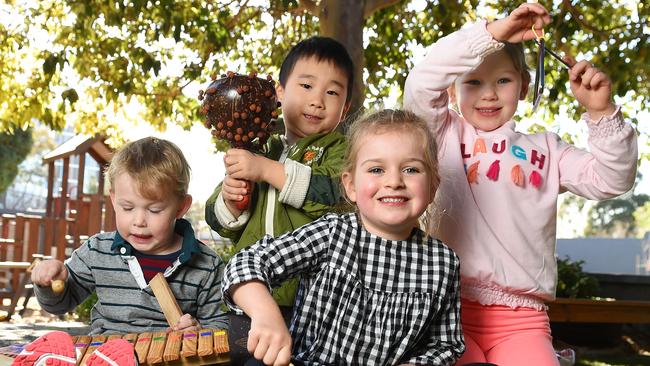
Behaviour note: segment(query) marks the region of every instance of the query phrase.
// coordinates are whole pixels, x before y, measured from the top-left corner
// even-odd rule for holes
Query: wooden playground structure
[[[30,294],[29,276],[30,267],[34,261],[49,258],[63,260],[89,236],[102,231],[111,231],[115,229],[114,213],[109,197],[104,195],[104,183],[103,168],[111,160],[113,152],[105,143],[103,138],[78,135],[64,143],[43,157],[43,164],[48,165],[48,190],[45,215],[5,214],[0,217],[0,300],[1,304],[0,309],[8,313],[7,319],[17,310],[19,299],[24,298],[23,309]],[[95,160],[100,167],[97,179],[98,185],[97,193],[84,193],[85,162],[87,156]],[[74,156],[78,159],[77,185],[76,194],[71,196],[69,181],[71,167],[70,161]],[[63,170],[59,177],[55,173],[55,165],[56,161],[62,161]],[[60,192],[54,192],[55,178],[60,184]]]

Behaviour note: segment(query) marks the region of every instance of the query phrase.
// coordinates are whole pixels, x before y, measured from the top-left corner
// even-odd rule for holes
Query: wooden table
[[[599,300],[581,299],[557,298],[554,302],[548,303],[549,308],[548,312],[551,322],[595,323],[650,323],[650,301],[612,300]]]

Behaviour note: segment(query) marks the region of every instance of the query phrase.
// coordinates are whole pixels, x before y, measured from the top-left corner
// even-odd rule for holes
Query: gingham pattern
[[[255,279],[263,281],[272,287],[293,276],[301,275],[301,282],[291,326],[294,357],[307,365],[391,365],[403,363],[435,365],[452,365],[465,349],[460,324],[459,282],[459,262],[457,257],[447,246],[416,229],[407,241],[391,241],[372,235],[360,226],[355,214],[339,215],[329,214],[320,219],[276,238],[266,237],[251,247],[238,253],[227,265],[224,276],[224,300],[233,309],[240,312],[228,295],[228,289],[235,284]]]

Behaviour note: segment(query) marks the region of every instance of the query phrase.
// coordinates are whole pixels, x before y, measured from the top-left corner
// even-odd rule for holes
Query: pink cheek
[[[378,185],[373,182],[368,182],[365,184],[363,184],[358,187],[359,196],[360,196],[366,199],[372,199],[377,192],[378,190],[377,186]]]

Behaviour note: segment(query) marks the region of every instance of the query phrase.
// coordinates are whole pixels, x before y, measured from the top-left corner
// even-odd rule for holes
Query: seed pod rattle
[[[270,76],[265,79],[260,79],[254,71],[247,75],[238,74],[230,71],[219,79],[214,78],[205,91],[199,91],[199,100],[202,100],[201,112],[205,117],[205,125],[216,139],[226,141],[231,147],[244,149],[256,153],[260,153],[274,127],[274,119],[278,117],[277,109],[279,105],[275,91],[274,82]],[[241,210],[245,210],[248,206],[252,192],[252,184],[247,181],[247,196],[235,206]]]

